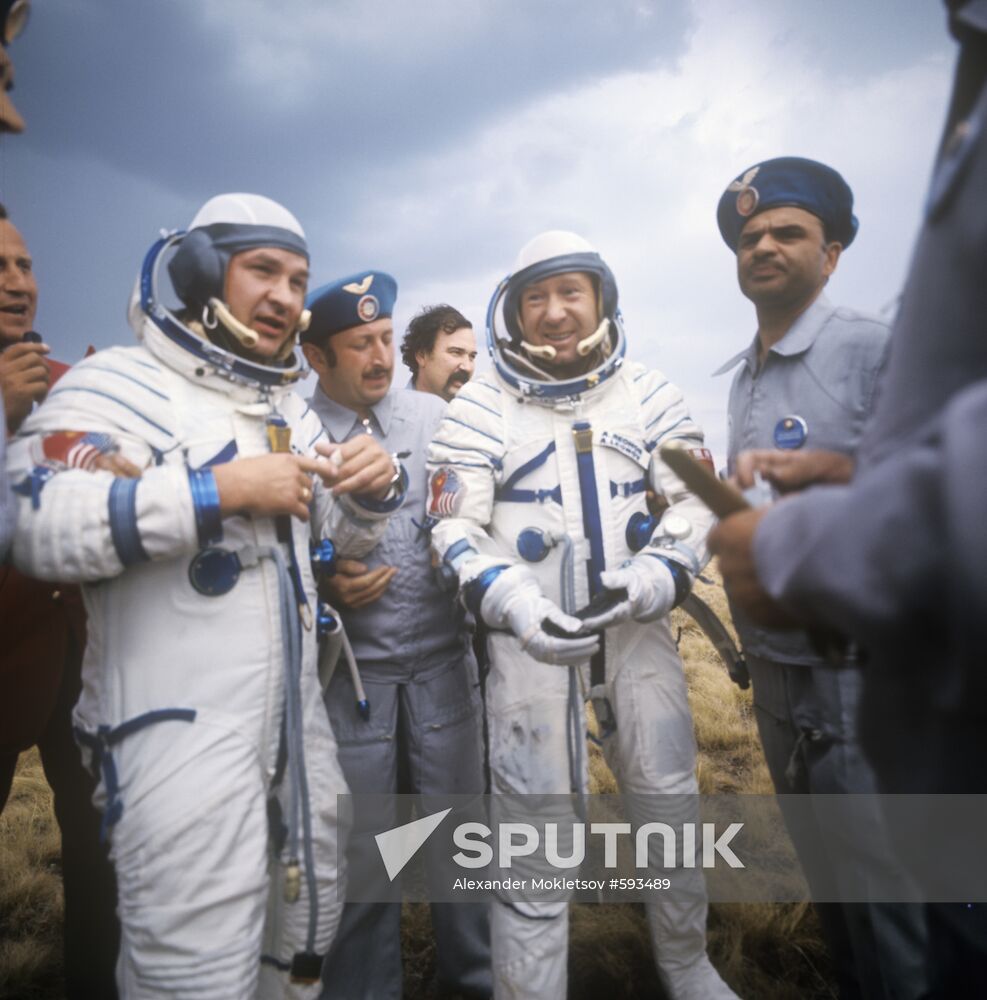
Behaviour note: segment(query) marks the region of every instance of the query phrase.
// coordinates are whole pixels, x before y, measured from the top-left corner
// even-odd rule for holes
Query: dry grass
[[[52,810],[52,796],[43,773],[37,751],[33,749],[21,757],[9,800],[0,818],[0,997],[4,1000],[46,1000],[60,995],[62,895],[60,873],[60,837]]]
[[[59,838],[51,811],[51,797],[35,752],[22,756],[11,799],[0,820],[0,1000],[53,1000],[59,996],[61,893],[58,870]],[[807,904],[713,904],[710,915],[709,948],[715,965],[741,997],[763,1000],[832,1000],[836,993],[813,911]],[[701,791],[767,794],[772,790],[753,721],[750,694],[733,686],[709,642],[689,618],[674,612],[673,628],[680,631],[680,648],[685,664],[699,747],[698,777]],[[652,960],[645,914],[641,905],[576,905],[571,915],[570,998],[580,1000],[604,996],[611,1000],[662,997]],[[433,1000],[435,958],[426,903],[406,905],[404,926],[405,994],[410,1000]],[[593,791],[616,792],[616,786],[597,748],[591,748],[590,766]],[[699,593],[725,621],[729,620],[721,588],[699,584]]]

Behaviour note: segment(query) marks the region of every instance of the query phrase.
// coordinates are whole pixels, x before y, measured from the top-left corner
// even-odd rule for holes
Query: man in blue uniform
[[[347,783],[353,793],[481,794],[484,790],[476,667],[462,615],[435,582],[425,522],[425,451],[447,407],[433,394],[391,388],[394,362],[392,314],[397,288],[394,278],[381,272],[363,272],[323,286],[308,297],[313,320],[304,337],[304,351],[320,382],[310,402],[332,441],[340,442],[372,433],[388,450],[400,454],[409,475],[408,500],[375,549],[362,562],[341,560],[329,589],[333,604],[340,609],[370,705],[369,719],[360,714],[352,680],[346,669],[335,670],[326,697]],[[348,903],[335,946],[326,964],[324,997],[374,1000],[401,996],[400,903]],[[437,939],[437,976],[440,988],[475,997],[491,994],[489,935],[486,904],[433,904],[432,917]],[[355,835],[349,853],[354,870],[359,870],[360,852],[374,846]]]
[[[756,471],[772,488],[786,487],[792,465],[848,469],[873,404],[887,352],[889,329],[882,321],[831,303],[824,291],[844,249],[852,243],[858,227],[851,190],[839,173],[821,162],[783,156],[753,165],[727,186],[718,203],[717,222],[726,245],[736,253],[739,289],[755,306],[758,326],[754,341],[717,371],[718,375],[740,364],[730,389],[728,464],[734,474],[739,453],[746,450],[744,476]],[[760,627],[735,606],[732,611],[753,684],[755,715],[773,784],[779,793],[868,793],[876,790],[873,772],[860,751],[855,721],[862,677],[858,663],[828,663],[806,633]],[[877,903],[816,905],[844,997],[921,996],[925,985],[920,966],[925,924],[920,907]],[[869,817],[867,838],[848,841],[824,804],[818,811],[784,808],[787,824],[813,894],[824,897],[835,885],[856,892],[874,876],[900,879],[879,814]]]
[[[732,516],[710,536],[734,601],[766,623],[795,618],[837,629],[859,641],[866,655],[860,721],[863,746],[875,768],[882,792],[987,793],[987,702],[982,652],[987,646],[987,535],[984,531],[983,497],[987,494],[987,451],[982,430],[987,422],[987,340],[982,333],[987,300],[984,272],[987,256],[987,2],[950,0],[950,25],[962,46],[945,132],[926,207],[926,215],[905,288],[880,399],[862,440],[854,479],[849,485],[820,487],[772,507]],[[982,996],[987,988],[987,931],[981,909],[937,903],[929,905],[931,995],[938,997]],[[899,844],[901,860],[911,870],[920,871],[922,859]],[[968,831],[957,829],[958,846]]]

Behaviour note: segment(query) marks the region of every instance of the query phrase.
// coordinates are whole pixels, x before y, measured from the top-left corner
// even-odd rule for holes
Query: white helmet
[[[577,395],[598,385],[621,366],[625,350],[624,335],[617,306],[618,296],[615,279],[609,267],[586,240],[571,231],[552,230],[540,234],[526,244],[519,253],[512,273],[499,284],[491,300],[487,315],[488,348],[499,374],[511,386],[524,394],[547,399],[555,399]],[[520,296],[525,287],[543,279],[567,272],[587,272],[596,284],[599,326],[578,344],[577,350],[584,358],[600,347],[603,358],[600,364],[590,371],[572,379],[557,380],[527,357],[552,361],[556,350],[549,345],[535,346],[524,341],[520,320]]]
[[[304,366],[294,350],[295,338],[289,337],[278,358],[267,364],[243,357],[238,351],[226,349],[237,344],[250,351],[258,342],[257,333],[234,318],[224,300],[227,269],[231,258],[237,253],[265,246],[287,250],[310,259],[303,229],[292,213],[271,199],[255,194],[232,193],[214,196],[199,209],[186,232],[170,232],[155,243],[146,256],[139,281],[139,293],[132,307],[132,321],[142,318],[133,312],[143,313],[175,343],[221,368],[234,378],[270,385],[293,381],[304,373]],[[158,292],[158,274],[162,260],[173,249],[167,268],[175,295],[194,316],[201,316],[202,333],[181,321],[164,303]],[[296,336],[308,326],[308,311],[303,312],[295,332]],[[212,336],[208,333],[222,325],[220,333]]]

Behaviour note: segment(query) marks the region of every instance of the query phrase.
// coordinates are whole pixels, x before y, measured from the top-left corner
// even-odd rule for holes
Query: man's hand
[[[338,608],[351,610],[367,606],[375,601],[382,595],[397,572],[397,567],[381,566],[369,572],[365,564],[355,560],[341,559],[337,561],[335,574],[321,583],[320,590],[332,605]]]
[[[313,495],[311,474],[326,475],[327,461],[288,453],[272,453],[256,457],[239,459],[212,467],[220,499],[220,509],[223,517],[245,512],[260,516],[290,515],[307,522],[310,505]]]
[[[754,485],[754,473],[758,472],[782,494],[803,489],[811,485],[848,483],[852,477],[855,467],[852,459],[841,453],[819,449],[797,450],[764,449],[741,452],[737,459],[735,477],[740,488],[747,489]]]
[[[8,431],[13,434],[30,412],[33,405],[46,397],[50,382],[50,371],[43,357],[51,351],[46,344],[18,342],[5,349],[0,356],[0,382]]]
[[[322,443],[316,445],[316,452],[330,459],[330,464],[320,463],[318,470],[326,485],[331,487],[335,496],[351,493],[382,499],[388,492],[394,477],[394,464],[390,455],[375,438],[368,434],[361,434],[342,444]]]
[[[543,595],[533,573],[524,565],[514,565],[499,574],[484,594],[480,607],[480,616],[486,624],[495,629],[508,629],[518,638],[522,649],[535,659],[548,664],[575,665],[587,662],[599,649],[599,638],[584,633],[582,621],[565,613],[553,602]],[[546,619],[555,625],[564,635],[552,635],[544,630],[543,623]]]
[[[707,541],[709,551],[717,557],[725,588],[733,604],[751,619],[765,627],[796,629],[800,625],[779,606],[763,588],[757,576],[753,555],[753,540],[758,524],[769,508],[764,507],[737,513],[721,521],[711,532]]]

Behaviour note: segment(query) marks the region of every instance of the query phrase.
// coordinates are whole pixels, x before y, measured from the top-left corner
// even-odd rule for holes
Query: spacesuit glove
[[[584,626],[580,620],[564,613],[556,604],[543,595],[535,577],[526,566],[512,566],[498,575],[484,595],[480,608],[481,617],[492,628],[510,630],[520,641],[522,649],[535,659],[550,664],[574,665],[586,662],[599,650],[599,640],[594,636],[584,634]],[[571,638],[551,636],[542,629],[542,621],[548,618],[564,631],[574,633]]]
[[[630,619],[642,622],[654,621],[669,613],[675,604],[676,588],[671,572],[662,560],[651,555],[639,554],[624,564],[620,569],[601,572],[600,583],[608,590],[627,589],[627,599],[597,616],[584,619],[584,627],[589,630],[597,630],[619,624]]]

